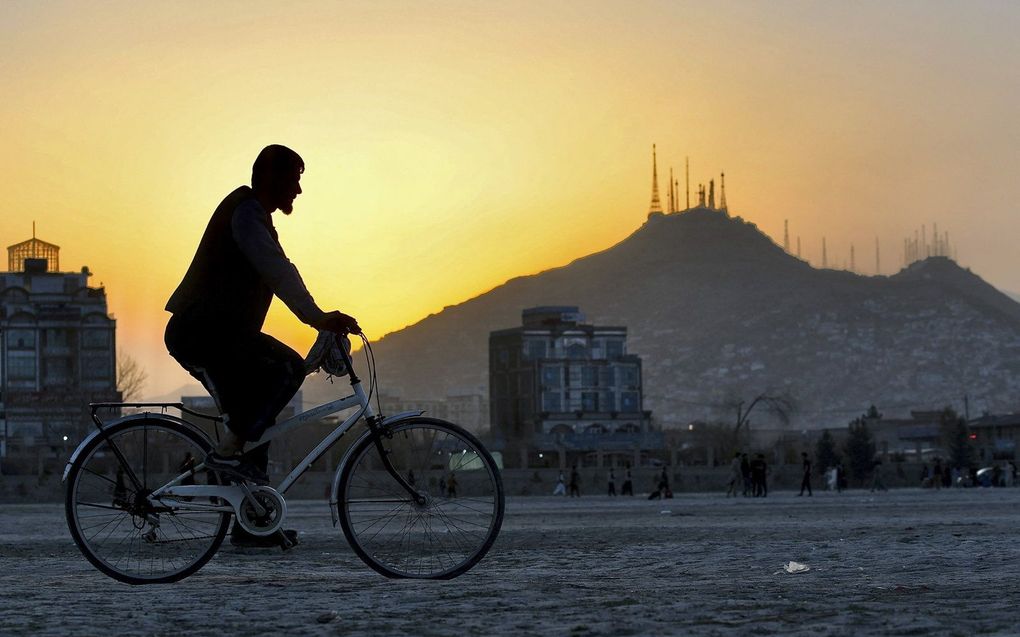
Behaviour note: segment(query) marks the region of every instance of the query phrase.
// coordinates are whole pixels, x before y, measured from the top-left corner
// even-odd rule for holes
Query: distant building
[[[627,462],[640,457],[641,451],[662,449],[662,433],[651,428],[651,412],[643,410],[641,358],[626,353],[627,328],[588,325],[577,306],[554,306],[525,309],[522,314],[522,326],[489,333],[490,422],[495,445],[522,465],[537,463],[539,454],[557,454],[561,464],[578,462],[583,464],[593,455],[597,465],[605,460]]]
[[[84,266],[80,272],[59,272],[59,246],[34,238],[8,247],[10,272],[0,272],[0,456],[5,457],[5,472],[17,457],[34,459],[40,470],[48,458],[63,458],[65,449],[76,444],[93,426],[88,414],[88,402],[115,402],[121,400],[116,385],[115,321],[108,313],[105,289],[88,286],[89,270]]]
[[[476,434],[485,431],[488,423],[488,405],[484,395],[466,393],[448,396],[444,399],[416,399],[384,394],[380,395],[381,412],[387,416],[408,411],[424,411],[425,416],[447,420],[459,425]]]

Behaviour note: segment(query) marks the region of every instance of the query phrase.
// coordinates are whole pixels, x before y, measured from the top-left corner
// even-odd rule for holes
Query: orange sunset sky
[[[948,231],[962,263],[1005,291],[1020,291],[1017,257],[1020,135],[1020,4],[1008,2],[590,2],[167,2],[5,2],[0,5],[0,117],[3,133],[0,240],[5,246],[29,238],[34,219],[38,237],[60,245],[62,270],[89,266],[118,320],[118,346],[149,370],[148,395],[166,393],[190,380],[163,351],[164,303],[188,265],[212,209],[228,191],[247,181],[256,152],[269,142],[289,145],[303,155],[307,167],[293,216],[274,215],[285,248],[321,306],[354,314],[373,339],[523,274],[533,273],[613,245],[641,225],[649,204],[652,142],[658,144],[660,177],[690,158],[693,184],[726,173],[729,207],[781,242],[785,218],[809,261],[820,265],[821,237],[827,237],[830,266],[847,260],[853,242],[860,272],[874,274],[874,238],[881,239],[883,272],[890,275],[902,262],[902,239],[924,224]],[[266,330],[302,351],[314,334],[276,304]]]

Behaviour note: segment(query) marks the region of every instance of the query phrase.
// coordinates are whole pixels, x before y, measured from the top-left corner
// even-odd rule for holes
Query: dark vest
[[[255,196],[250,187],[242,186],[231,193],[221,202],[213,214],[190,266],[182,281],[167,303],[166,310],[184,319],[190,324],[215,330],[261,331],[272,297],[272,292],[242,252],[234,240],[231,225],[233,213],[241,203]],[[279,238],[267,213],[265,223],[274,239]]]

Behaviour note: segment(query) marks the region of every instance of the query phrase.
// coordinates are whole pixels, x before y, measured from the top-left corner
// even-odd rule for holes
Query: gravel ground
[[[0,635],[218,635],[222,634],[535,635],[865,635],[869,634],[1020,635],[1020,489],[978,489],[974,490],[817,493],[812,499],[779,492],[766,499],[726,499],[718,495],[684,495],[673,500],[531,497],[510,499],[502,533],[488,557],[467,574],[446,582],[386,580],[360,562],[331,523],[325,502],[291,502],[288,526],[300,529],[302,544],[288,554],[273,550],[239,550],[227,545],[197,574],[178,584],[138,587],[121,584],[94,570],[80,554],[67,533],[61,505],[0,505]],[[810,571],[789,575],[782,567],[791,560],[809,565]]]

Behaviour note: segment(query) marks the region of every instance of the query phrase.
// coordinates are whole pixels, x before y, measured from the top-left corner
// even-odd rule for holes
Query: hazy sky
[[[0,245],[28,239],[35,219],[39,238],[61,245],[61,269],[92,268],[94,285],[105,284],[118,324],[119,346],[150,370],[149,394],[165,392],[189,380],[162,349],[163,306],[188,264],[211,212],[225,194],[248,179],[257,150],[269,143],[286,143],[303,154],[307,167],[294,216],[273,215],[285,248],[321,306],[351,312],[375,338],[516,277],[558,265],[618,242],[645,221],[650,193],[650,146],[658,144],[661,178],[690,157],[693,184],[726,173],[729,207],[781,242],[785,218],[809,261],[820,263],[821,237],[826,235],[830,265],[846,262],[853,242],[859,271],[874,273],[874,238],[880,237],[885,274],[901,265],[903,238],[925,223],[948,231],[962,262],[1000,288],[1020,291],[1017,253],[1020,143],[1020,2],[324,2],[268,3],[0,2],[0,120],[3,132]],[[302,351],[314,336],[277,304],[267,330]]]

